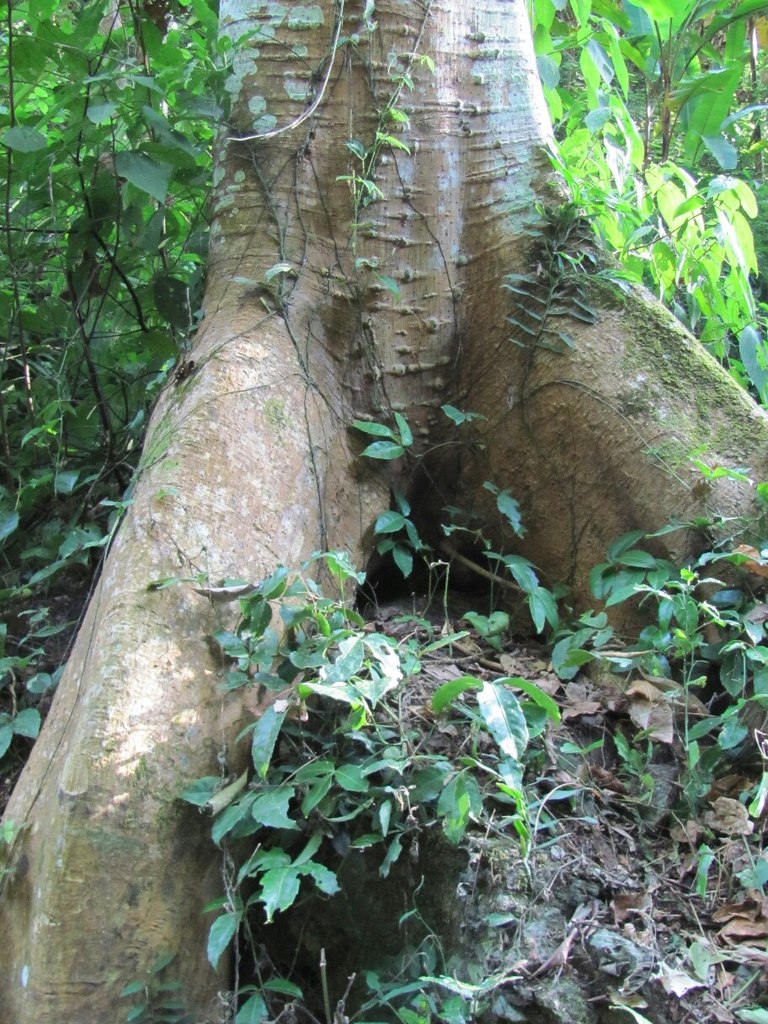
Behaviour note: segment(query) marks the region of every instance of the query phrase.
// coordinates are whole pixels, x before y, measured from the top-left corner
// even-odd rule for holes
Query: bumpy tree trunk
[[[237,42],[228,123],[222,127],[215,178],[213,240],[204,320],[190,356],[156,408],[131,506],[109,557],[48,721],[6,813],[20,831],[10,850],[0,903],[0,1019],[9,1024],[102,1024],[122,1017],[117,992],[169,951],[195,1020],[202,1020],[228,982],[205,966],[205,902],[220,891],[219,864],[204,822],[176,799],[180,790],[197,776],[238,770],[242,756],[232,746],[242,708],[219,691],[220,668],[206,643],[212,629],[232,614],[184,585],[148,590],[152,581],[171,576],[262,578],[279,562],[295,564],[315,549],[341,547],[364,562],[373,522],[396,487],[412,497],[425,536],[431,536],[445,504],[459,505],[487,522],[489,538],[502,540],[485,480],[510,489],[521,501],[529,531],[524,552],[554,577],[569,578],[580,594],[587,570],[617,534],[709,508],[728,514],[749,509],[749,487],[724,481],[701,495],[686,465],[688,450],[704,447],[713,464],[746,465],[766,477],[767,420],[658,306],[642,294],[627,296],[601,280],[583,282],[580,300],[595,316],[567,321],[573,348],[550,352],[535,318],[535,289],[556,290],[567,308],[574,284],[555,281],[548,249],[531,228],[538,220],[535,203],[556,204],[544,148],[550,132],[535,70],[524,2],[377,3],[374,26],[366,22],[363,6],[253,4],[253,13],[224,0],[221,29]],[[395,410],[406,414],[416,437],[411,457],[377,471],[362,465],[350,422],[357,417],[389,422]],[[485,416],[468,443],[439,408],[445,402]],[[509,271],[530,276],[521,292],[501,289]]]

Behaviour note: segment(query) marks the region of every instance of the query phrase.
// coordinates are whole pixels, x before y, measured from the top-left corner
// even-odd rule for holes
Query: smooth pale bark
[[[359,44],[338,47],[323,89],[336,30],[336,7],[222,3],[222,29],[234,39],[260,27],[250,44],[240,44],[231,83],[232,112],[218,145],[207,313],[192,351],[193,373],[170,385],[154,414],[132,505],[118,534],[45,728],[5,815],[23,828],[11,849],[0,902],[0,1019],[9,1024],[100,1024],[120,1018],[118,992],[168,950],[178,953],[171,972],[182,981],[195,1020],[202,1020],[228,981],[206,967],[204,902],[221,891],[219,855],[206,839],[209,823],[175,799],[199,775],[239,771],[244,755],[232,747],[243,706],[218,688],[222,673],[206,638],[234,613],[210,604],[186,585],[148,591],[151,581],[170,576],[261,578],[279,562],[295,565],[316,548],[341,547],[362,563],[377,513],[388,505],[391,485],[410,493],[428,534],[447,502],[488,515],[487,479],[521,497],[529,530],[527,553],[556,577],[570,576],[578,589],[599,547],[632,526],[657,526],[670,514],[688,514],[700,503],[682,456],[688,447],[708,445],[714,462],[748,464],[761,476],[768,439],[766,421],[710,361],[696,354],[695,344],[642,295],[625,300],[596,289],[597,325],[572,325],[574,352],[560,356],[512,345],[503,274],[536,268],[535,244],[523,228],[535,220],[534,201],[547,197],[546,123],[523,2],[377,3],[375,30],[365,29],[362,5],[346,5],[341,37],[359,33]],[[348,425],[358,416],[389,421],[394,410],[406,412],[416,435],[414,458],[372,469],[355,456],[362,444]],[[371,170],[384,198],[357,209],[347,178],[361,168],[346,143],[356,139],[369,151],[378,131],[397,135],[412,152],[382,146]],[[483,452],[457,440],[439,406],[445,401],[485,415]],[[746,488],[718,486],[704,498],[728,513],[752,500]],[[235,136],[288,126],[321,92],[312,117],[267,139],[235,142]],[[382,114],[390,104],[409,113],[408,128]],[[414,52],[433,59],[435,74],[413,59]],[[669,352],[677,373],[659,372]],[[413,91],[398,86],[403,73],[413,79]]]

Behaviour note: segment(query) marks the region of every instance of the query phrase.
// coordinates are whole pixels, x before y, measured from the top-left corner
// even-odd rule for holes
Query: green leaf
[[[362,451],[361,455],[371,458],[382,460],[392,460],[398,458],[404,454],[404,448],[399,444],[388,441],[379,441],[371,444]]]
[[[400,835],[396,834],[389,845],[382,863],[379,869],[379,875],[383,878],[387,878],[392,866],[398,859],[402,850],[402,844]]]
[[[15,511],[0,514],[0,542],[4,540],[14,532],[19,527],[19,514]]]
[[[276,788],[271,787],[257,798],[253,805],[252,814],[254,820],[267,827],[273,828],[294,830],[298,829],[298,824],[288,816],[289,805],[294,796],[293,786],[285,785]]]
[[[496,501],[499,512],[505,517],[517,536],[522,537],[526,532],[523,526],[519,504],[513,497],[505,490],[498,493]]]
[[[639,540],[645,536],[645,532],[640,530],[636,530],[623,535],[617,540],[611,544],[607,552],[607,556],[610,561],[617,560],[622,553],[630,548]]]
[[[98,125],[109,121],[119,108],[119,104],[112,102],[99,102],[95,103],[89,103],[86,111],[86,115],[93,124]]]
[[[745,1024],[768,1024],[768,1009],[757,1007],[752,1007],[736,1011],[736,1017]]]
[[[351,425],[363,433],[375,436],[382,437],[394,440],[396,435],[390,427],[384,424],[377,422],[373,422],[358,420],[354,420]]]
[[[443,829],[450,843],[458,844],[463,837],[472,814],[478,814],[482,808],[482,798],[477,781],[466,770],[453,776],[444,788],[438,801],[437,814],[443,818]]]
[[[556,702],[538,686],[533,682],[520,677],[507,677],[495,681],[499,684],[508,684],[522,690],[531,700],[545,711],[548,718],[557,724],[560,720],[560,711]]]
[[[758,394],[763,405],[768,405],[768,347],[756,329],[749,324],[739,333],[739,356]]]
[[[19,711],[13,720],[13,730],[17,736],[26,736],[30,739],[35,739],[39,733],[42,722],[39,711],[35,708],[27,708],[23,711]]]
[[[622,553],[616,560],[619,564],[631,567],[654,569],[657,564],[657,560],[651,553],[640,550],[631,549]]]
[[[270,1014],[266,1003],[261,994],[257,992],[248,999],[240,1008],[237,1013],[235,1020],[235,1024],[259,1024],[269,1018]]]
[[[364,146],[358,139],[350,139],[345,144],[346,146],[361,162],[365,160],[366,156],[366,151]]]
[[[400,301],[402,297],[398,284],[391,276],[382,274],[376,272],[375,275],[378,281]]]
[[[80,470],[73,470],[71,471],[61,471],[56,473],[54,484],[54,489],[57,494],[61,494],[68,495],[72,493],[80,475]]]
[[[253,730],[251,748],[253,764],[257,774],[261,779],[265,778],[271,761],[273,750],[283,724],[288,708],[287,702],[276,701],[262,714]]]
[[[236,912],[228,912],[218,917],[213,923],[209,932],[207,947],[207,959],[215,971],[221,956],[233,938],[240,924],[240,914]]]
[[[323,865],[315,862],[308,862],[301,870],[301,874],[307,876],[311,877],[317,887],[326,895],[334,895],[341,891],[337,878],[335,873]]]
[[[527,602],[536,630],[540,633],[544,631],[546,625],[549,624],[553,629],[557,628],[559,621],[559,616],[556,602],[550,591],[537,585],[528,595]]]
[[[363,773],[363,766],[352,764],[343,764],[335,770],[335,778],[340,787],[349,792],[363,793],[368,791],[370,787],[370,783]]]
[[[701,140],[705,147],[712,155],[723,170],[731,170],[737,167],[738,161],[738,152],[735,146],[727,140],[721,134],[716,136],[702,136]]]
[[[470,422],[477,419],[486,419],[481,414],[470,412],[464,412],[449,404],[441,405],[441,411],[458,426],[466,422]]]
[[[7,130],[2,137],[3,144],[10,149],[22,153],[30,153],[40,151],[47,148],[48,143],[46,137],[38,130],[23,126],[15,126]]]
[[[405,517],[392,509],[381,514],[376,521],[374,528],[374,534],[378,535],[398,532],[405,526]]]
[[[525,716],[515,695],[503,684],[486,682],[478,694],[478,707],[482,717],[504,756],[515,761],[519,761],[528,744],[529,736]]]
[[[264,283],[269,284],[277,275],[281,275],[293,272],[293,265],[288,262],[281,262],[274,265],[267,270],[264,275]]]
[[[180,793],[180,798],[185,801],[199,807],[205,806],[220,787],[222,781],[220,776],[209,776],[198,779]]]
[[[115,168],[118,175],[125,178],[138,189],[148,194],[161,203],[165,201],[172,170],[170,165],[159,162],[139,151],[120,151],[115,158]]]
[[[484,684],[480,679],[470,676],[463,676],[440,685],[432,696],[431,707],[433,712],[439,714],[460,694],[468,690],[477,690],[482,688]]]
[[[0,758],[4,756],[10,746],[13,736],[13,729],[11,724],[7,722],[0,724]]]
[[[260,897],[265,907],[267,923],[272,923],[275,912],[287,910],[294,903],[300,888],[299,874],[296,868],[290,864],[286,866],[268,870],[261,878],[261,890]]]
[[[413,569],[413,557],[411,551],[400,544],[395,544],[391,552],[394,560],[397,566],[404,578],[409,578]]]
[[[400,435],[400,441],[404,447],[410,447],[413,443],[413,435],[410,427],[406,419],[399,412],[395,411],[394,416]]]
[[[134,981],[124,986],[118,994],[120,998],[144,992],[146,986],[143,981]]]

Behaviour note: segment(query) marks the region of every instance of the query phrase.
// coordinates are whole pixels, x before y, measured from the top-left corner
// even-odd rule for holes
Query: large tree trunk
[[[232,113],[221,133],[215,179],[213,240],[204,319],[191,356],[156,408],[131,506],[112,550],[45,728],[5,816],[20,827],[3,877],[0,1018],[9,1024],[104,1024],[121,1016],[117,993],[167,951],[177,952],[174,970],[199,1021],[229,982],[206,967],[204,903],[220,890],[218,854],[206,839],[206,824],[176,799],[181,789],[199,775],[239,770],[242,754],[232,746],[242,708],[218,690],[220,670],[206,639],[228,612],[183,585],[152,591],[151,582],[168,576],[259,579],[279,562],[295,565],[315,549],[340,547],[363,563],[376,514],[388,506],[391,486],[411,495],[425,536],[433,536],[444,504],[459,504],[487,521],[489,538],[501,542],[485,480],[510,489],[522,502],[528,533],[525,552],[554,578],[568,578],[582,595],[586,572],[617,534],[709,508],[725,514],[749,510],[749,487],[725,481],[701,496],[686,465],[687,451],[704,446],[713,464],[746,465],[767,476],[768,422],[674,321],[645,295],[625,295],[604,282],[583,284],[596,321],[568,323],[574,347],[562,353],[513,343],[507,316],[525,319],[501,284],[511,270],[550,280],[542,239],[528,230],[536,221],[535,203],[555,203],[545,150],[549,132],[523,2],[377,3],[375,29],[366,28],[361,3],[345,8],[341,27],[334,6],[326,0],[321,8],[264,4],[244,23],[239,3],[222,3],[222,30],[237,41],[246,31],[262,30],[240,45],[231,81]],[[362,464],[349,425],[357,417],[390,422],[393,411],[405,412],[417,436],[412,458],[376,470]],[[446,401],[486,417],[469,446],[438,408]],[[364,206],[361,193],[355,174],[374,180],[383,197]],[[375,142],[377,132],[397,136],[411,152]],[[409,128],[385,115],[391,106],[408,112]],[[349,141],[374,155],[363,169]],[[437,71],[413,59],[429,53]]]

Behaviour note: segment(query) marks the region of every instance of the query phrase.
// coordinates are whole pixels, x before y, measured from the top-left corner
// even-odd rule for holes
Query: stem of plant
[[[325,952],[323,947],[320,952],[320,969],[322,990],[324,1007],[326,1020],[326,1024],[333,1024],[333,1019],[331,1013],[326,970],[327,964]]]

